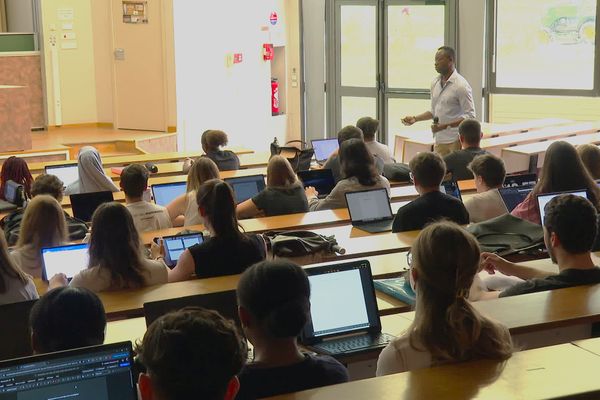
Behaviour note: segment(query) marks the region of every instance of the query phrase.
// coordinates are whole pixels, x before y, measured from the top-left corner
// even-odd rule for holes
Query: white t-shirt
[[[196,197],[196,191],[190,191],[187,195],[186,203],[186,207],[184,217],[184,226],[199,225],[204,223],[203,219],[200,215],[198,211],[199,208],[197,204]]]
[[[38,299],[38,292],[32,279],[28,277],[25,284],[18,278],[7,275],[0,271],[3,275],[3,279],[5,280],[7,289],[6,293],[0,293],[0,305],[8,304],[31,300]]]
[[[172,227],[171,219],[166,208],[162,206],[144,201],[140,201],[138,202],[126,204],[127,209],[128,209],[133,217],[134,223],[139,233],[140,232],[144,232],[169,228]]]
[[[508,210],[497,188],[488,191],[472,195],[464,200],[464,205],[469,214],[471,223],[476,223],[485,221],[508,213]]]
[[[422,368],[428,368],[432,366],[432,355],[427,351],[422,351],[414,349],[411,345],[408,334],[404,334],[390,342],[381,353],[378,359],[376,375],[379,376],[394,374]]]
[[[84,287],[94,292],[111,291],[125,289],[124,285],[115,286],[111,285],[110,273],[107,270],[96,267],[92,267],[78,273],[71,281],[70,285],[78,287]],[[146,280],[145,286],[151,286],[168,282],[168,268],[162,260],[155,260],[143,259],[144,270],[145,268],[144,276]]]
[[[388,146],[384,144],[380,143],[376,141],[365,142],[365,144],[372,155],[376,155],[383,160],[384,164],[393,163],[394,161],[391,156],[390,150]]]

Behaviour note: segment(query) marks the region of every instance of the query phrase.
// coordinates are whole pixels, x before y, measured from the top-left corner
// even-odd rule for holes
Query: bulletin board
[[[148,1],[122,1],[123,9],[123,23],[134,24],[148,24]]]

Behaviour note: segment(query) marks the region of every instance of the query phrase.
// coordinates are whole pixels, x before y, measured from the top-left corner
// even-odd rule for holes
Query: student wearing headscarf
[[[79,179],[68,186],[65,190],[65,194],[67,195],[107,191],[118,192],[119,188],[113,183],[110,177],[106,176],[103,169],[102,162],[99,152],[93,146],[85,146],[80,149],[78,157],[78,167]]]

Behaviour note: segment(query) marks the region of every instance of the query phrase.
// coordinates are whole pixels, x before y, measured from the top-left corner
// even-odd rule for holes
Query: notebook
[[[77,164],[66,164],[62,165],[45,166],[45,173],[57,176],[63,183],[64,187],[67,187],[71,184],[75,182],[79,179],[78,168]]]
[[[191,233],[193,234],[188,234],[168,236],[163,236],[163,246],[165,255],[164,260],[167,265],[172,268],[176,265],[182,253],[188,248],[194,245],[202,243],[204,240],[202,233]]]
[[[334,264],[306,269],[311,287],[311,300],[310,319],[304,328],[301,335],[301,343],[319,353],[333,355],[351,354],[383,348],[393,337],[381,332],[381,323],[378,311],[370,264],[367,260],[358,260],[353,262]]]
[[[27,301],[4,305],[0,306],[0,321],[6,321],[0,331],[0,360],[4,360],[9,359],[28,356],[32,354],[30,329],[29,322],[29,317],[31,309],[37,300]]]
[[[416,295],[410,284],[410,280],[407,274],[404,274],[397,278],[391,278],[374,280],[374,285],[377,290],[393,297],[409,305],[414,306],[416,302]]]
[[[537,182],[537,174],[533,173],[526,174],[507,175],[504,180],[503,187],[510,187],[529,186],[534,186]]]
[[[336,151],[339,147],[338,138],[334,138],[332,139],[321,139],[311,140],[312,145],[317,163],[322,164],[327,160],[332,153]]]
[[[60,273],[64,273],[70,281],[73,277],[78,273],[88,267],[89,259],[89,255],[88,250],[89,246],[87,243],[75,244],[51,247],[41,249],[42,263],[42,280],[47,281],[55,275]]]
[[[527,186],[512,187],[502,188],[498,189],[501,197],[509,213],[513,211],[516,206],[523,202],[527,196],[533,189],[535,185],[525,185]]]
[[[460,189],[457,183],[458,182],[451,180],[453,181],[447,181],[443,182],[440,186],[440,190],[441,192],[453,197],[457,198],[458,200],[462,201],[462,198]]]
[[[552,193],[542,194],[537,195],[537,202],[540,216],[540,220],[543,225],[545,214],[545,207],[554,197],[559,196],[565,194],[570,194],[582,197],[587,199],[588,198],[586,190],[578,190],[574,191],[569,191]]]
[[[253,175],[251,176],[228,178],[223,181],[227,182],[231,186],[234,192],[235,198],[237,204],[241,203],[255,196],[263,190],[265,189],[265,182],[264,175]]]
[[[352,225],[357,228],[365,231],[373,233],[391,231],[394,217],[391,208],[388,193],[385,188],[350,192],[345,193],[347,205]]]
[[[302,181],[305,188],[311,186],[315,188],[319,194],[318,197],[320,198],[324,198],[332,191],[335,186],[335,180],[331,169],[320,169],[316,170],[299,171],[297,174],[299,179]]]
[[[177,182],[171,183],[159,184],[151,185],[152,195],[155,203],[162,206],[166,206],[172,202],[176,198],[186,193],[186,182]]]
[[[74,194],[70,196],[70,200],[73,214],[74,217],[85,222],[90,222],[95,211],[101,204],[113,201],[114,199],[112,191],[103,191],[101,192],[96,192],[80,194]]]
[[[89,347],[16,359],[0,362],[0,399],[82,399],[105,400],[137,400],[137,392],[132,370],[133,358],[131,342],[122,342],[113,344]]]
[[[175,298],[160,301],[148,302],[143,304],[145,318],[147,326],[163,315],[186,307],[194,306],[217,311],[224,317],[234,321],[239,328],[241,328],[241,323],[239,319],[238,312],[237,297],[236,290],[231,290],[227,291],[219,292]]]

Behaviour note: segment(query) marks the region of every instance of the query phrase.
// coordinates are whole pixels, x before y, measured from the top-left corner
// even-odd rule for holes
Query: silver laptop
[[[353,227],[372,233],[376,233],[391,231],[394,217],[392,213],[391,207],[387,190],[383,188],[379,189],[375,189],[362,191],[349,192],[345,193],[347,205]]]
[[[545,208],[548,203],[555,197],[562,195],[569,194],[582,197],[588,199],[587,192],[586,190],[577,190],[575,191],[570,191],[541,194],[537,196],[537,202],[540,216],[540,220],[543,225],[544,221],[545,213]]]
[[[339,143],[337,137],[332,139],[321,139],[311,140],[312,148],[313,146],[316,161],[320,164],[324,164],[334,151],[335,152],[339,147]]]
[[[62,165],[45,166],[45,173],[56,176],[63,182],[64,187],[67,187],[71,184],[75,182],[79,179],[78,168],[77,164],[66,164]]]
[[[179,196],[186,193],[186,182],[175,182],[173,183],[156,184],[151,186],[152,194],[153,199],[156,204],[162,206],[166,206]]]

